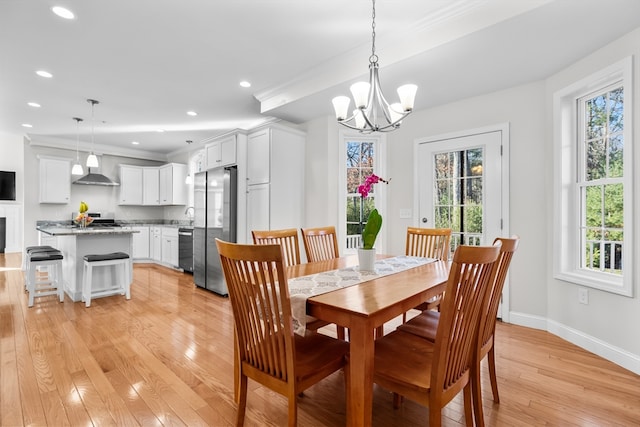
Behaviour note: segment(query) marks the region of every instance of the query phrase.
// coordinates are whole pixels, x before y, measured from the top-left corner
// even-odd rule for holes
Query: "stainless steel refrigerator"
[[[235,167],[218,168],[195,174],[194,179],[194,281],[196,285],[224,296],[228,295],[227,287],[225,282],[215,241],[216,237],[229,242],[236,242],[237,216],[237,168]]]

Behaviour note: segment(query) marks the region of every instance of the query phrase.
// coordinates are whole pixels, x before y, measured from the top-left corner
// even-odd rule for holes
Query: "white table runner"
[[[409,256],[396,256],[375,261],[375,272],[369,271],[360,271],[358,266],[318,273],[311,275],[294,278],[290,278],[288,282],[294,328],[294,332],[300,335],[305,335],[307,321],[308,322],[316,319],[306,315],[306,306],[307,298],[342,288],[354,285],[381,277],[400,272],[436,261],[434,258],[425,258]]]

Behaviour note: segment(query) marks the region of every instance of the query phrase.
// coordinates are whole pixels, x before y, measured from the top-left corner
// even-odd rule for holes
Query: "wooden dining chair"
[[[308,262],[314,262],[337,258],[340,256],[335,227],[331,226],[325,226],[327,227],[309,228],[305,228],[301,229],[305,251]]]
[[[234,317],[237,351],[236,361],[239,383],[238,388],[239,396],[236,426],[243,426],[247,401],[247,387],[249,378],[287,397],[288,401],[288,426],[297,425],[297,396],[303,391],[343,367],[347,367],[348,343],[314,332],[307,332],[304,337],[294,334],[287,278],[284,267],[282,246],[278,245],[246,245],[230,243],[216,239]],[[345,377],[348,382],[348,369],[345,369]]]
[[[290,229],[272,230],[259,231],[257,230],[252,230],[252,236],[254,244],[279,244],[282,246],[284,258],[284,265],[287,267],[300,264],[300,252],[298,236],[298,230],[294,228]]]
[[[374,382],[386,389],[394,392],[394,406],[398,407],[402,396],[429,407],[429,426],[441,426],[442,410],[461,390],[464,395],[464,408],[466,425],[473,426],[471,378],[472,360],[477,331],[487,289],[491,284],[493,269],[500,248],[498,244],[490,247],[470,246],[459,246],[454,254],[450,272],[445,291],[447,296],[443,299],[435,342],[432,342],[421,337],[398,329],[380,338],[375,341]]]
[[[297,229],[281,229],[283,230],[252,231],[252,235],[254,244],[281,244],[283,251],[285,267],[300,264],[300,254],[298,237],[298,233]],[[316,331],[321,328],[330,324],[330,323],[317,319],[310,318],[314,320],[307,321],[306,329]],[[341,339],[345,339],[345,329],[336,325],[337,338]]]
[[[308,262],[314,262],[332,259],[339,258],[339,250],[337,240],[335,227],[330,226],[325,227],[311,228],[302,228],[301,231],[307,259]],[[345,339],[346,335],[345,328],[336,324],[336,331],[338,339]],[[307,325],[308,328],[316,329],[327,324],[327,322],[315,321]]]
[[[452,230],[449,228],[427,228],[407,227],[405,255],[432,258],[448,261],[451,254],[450,243]],[[443,294],[441,294],[415,308],[421,311],[438,308],[442,300]],[[406,312],[403,316],[403,324],[406,320]]]
[[[490,379],[494,402],[499,403],[499,398],[496,373],[494,345],[494,339],[498,308],[505,282],[512,258],[519,245],[519,236],[514,236],[510,238],[495,238],[494,243],[501,242],[500,253],[496,262],[492,286],[488,289],[485,314],[481,317],[481,321],[478,332],[478,340],[475,352],[472,377],[474,415],[477,426],[484,426],[480,371],[480,363],[488,354],[488,364]],[[441,314],[434,311],[425,311],[397,328],[400,330],[417,335],[434,342]]]

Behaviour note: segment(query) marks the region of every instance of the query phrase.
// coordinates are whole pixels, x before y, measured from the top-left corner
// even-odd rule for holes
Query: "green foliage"
[[[363,245],[363,249],[373,249],[377,236],[381,228],[382,224],[382,216],[378,213],[377,209],[373,209],[370,214],[362,234]]]

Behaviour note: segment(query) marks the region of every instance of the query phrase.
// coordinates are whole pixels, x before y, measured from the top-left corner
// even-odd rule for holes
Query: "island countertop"
[[[139,231],[126,227],[90,227],[84,228],[68,226],[41,226],[36,228],[37,230],[52,236],[69,236],[101,235],[117,235],[139,233]]]

